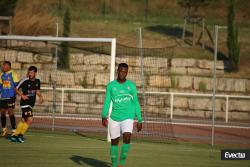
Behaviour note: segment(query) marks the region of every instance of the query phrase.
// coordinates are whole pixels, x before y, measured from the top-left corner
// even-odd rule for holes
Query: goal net
[[[124,46],[117,44],[115,39],[99,38],[78,38],[44,37],[11,36],[0,36],[0,61],[10,61],[12,64],[12,69],[18,73],[19,78],[25,77],[29,66],[34,65],[38,67],[38,77],[41,81],[41,90],[45,100],[43,104],[37,104],[34,108],[34,115],[35,121],[31,128],[40,129],[45,129],[55,131],[59,130],[72,131],[85,135],[99,135],[106,136],[106,129],[101,126],[101,113],[105,97],[105,88],[108,82],[116,77],[117,64],[124,62],[129,65],[129,72],[127,78],[136,83],[138,91],[138,95],[144,120],[143,131],[137,134],[136,129],[133,137],[159,140],[174,139],[174,134],[170,119],[170,96],[168,92],[169,83],[168,70],[168,59],[173,55],[174,47],[169,47],[157,49],[142,49]],[[19,96],[16,102],[16,113],[19,119],[21,115],[19,104]]]

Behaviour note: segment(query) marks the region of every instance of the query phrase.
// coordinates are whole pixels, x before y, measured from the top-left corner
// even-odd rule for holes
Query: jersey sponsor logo
[[[36,94],[36,90],[28,90],[28,96],[35,96]]]
[[[11,84],[9,80],[4,80],[3,83],[3,88],[7,88],[10,89],[11,88]]]
[[[4,89],[11,89],[12,88],[12,84],[10,83],[12,83],[12,79],[10,75],[11,74],[3,74],[1,78],[2,80],[2,85]]]
[[[124,103],[132,101],[133,97],[133,96],[128,94],[124,94],[122,95],[118,95],[114,100],[115,103]]]

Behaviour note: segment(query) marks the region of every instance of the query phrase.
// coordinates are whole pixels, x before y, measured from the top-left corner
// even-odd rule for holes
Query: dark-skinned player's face
[[[5,72],[7,72],[12,68],[7,64],[6,63],[2,65],[2,70]]]
[[[36,76],[36,72],[32,70],[30,71],[28,71],[28,76],[30,79],[34,79]]]
[[[122,81],[126,80],[126,77],[128,73],[128,68],[124,67],[119,67],[118,70],[118,80]]]

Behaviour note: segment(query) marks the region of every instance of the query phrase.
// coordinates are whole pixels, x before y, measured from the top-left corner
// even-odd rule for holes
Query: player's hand
[[[102,118],[102,125],[105,127],[109,126],[108,125],[108,119],[106,118]]]
[[[140,132],[142,129],[142,123],[137,122],[137,132]]]
[[[44,101],[43,97],[41,95],[39,98],[39,102],[41,105]]]
[[[21,98],[24,100],[28,100],[30,98],[26,95],[23,95],[22,93]]]

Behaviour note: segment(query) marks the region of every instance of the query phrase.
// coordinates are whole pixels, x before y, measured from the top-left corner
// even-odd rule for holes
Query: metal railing
[[[171,92],[161,92],[151,91],[147,91],[146,90],[145,95],[165,95],[170,96],[170,119],[173,120],[174,116],[174,98],[179,96],[192,97],[210,97],[214,96],[211,94],[193,93],[189,93]],[[82,92],[92,92],[99,93],[97,92],[104,93],[105,91],[105,89],[91,89],[73,88],[66,88],[62,87],[60,88],[56,88],[56,91],[60,91],[61,92],[61,96],[60,101],[61,101],[60,108],[60,114],[63,115],[64,115],[64,97],[65,91]],[[233,98],[234,99],[249,99],[250,101],[250,96],[236,95],[230,95],[218,94],[217,93],[216,98],[220,98],[225,99],[226,103],[225,112],[225,122],[228,123],[228,122],[229,116],[228,118],[229,112],[229,100]],[[43,87],[40,89],[45,90],[53,90],[53,88],[51,87]],[[143,92],[139,91],[137,92],[140,94]]]

